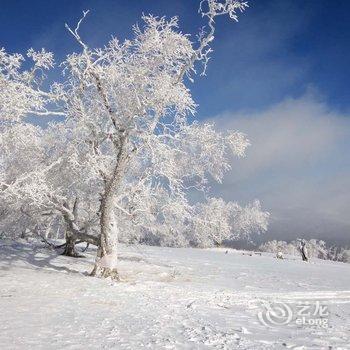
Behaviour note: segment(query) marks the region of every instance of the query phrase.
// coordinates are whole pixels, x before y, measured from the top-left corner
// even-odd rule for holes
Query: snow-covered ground
[[[91,270],[94,252],[90,250],[85,259],[76,259],[59,256],[54,252],[40,246],[34,247],[23,242],[0,241],[0,349],[218,349],[350,349],[350,264],[316,260],[309,263],[291,259],[279,260],[268,254],[259,255],[230,250],[226,255],[224,250],[176,249],[139,246],[121,246],[120,271],[123,280],[117,283],[107,280],[88,277],[85,272]],[[273,318],[273,314],[265,312],[267,303],[272,303],[271,307],[286,307],[286,314]],[[318,319],[326,319],[328,327],[310,325]],[[298,324],[296,318],[304,319],[304,325]],[[271,320],[281,325],[271,324]]]

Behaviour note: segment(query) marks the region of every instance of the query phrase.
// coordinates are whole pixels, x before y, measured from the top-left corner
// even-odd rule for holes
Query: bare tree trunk
[[[77,196],[76,198],[73,205],[72,212],[72,218],[68,213],[64,214],[64,218],[67,225],[66,235],[65,236],[66,242],[64,251],[62,255],[73,257],[81,257],[83,256],[79,255],[75,248],[76,237],[73,233],[73,224],[75,219],[76,221],[79,201]],[[69,209],[69,207],[67,203],[66,204],[67,209]]]
[[[309,258],[308,257],[308,252],[306,247],[306,243],[303,239],[300,243],[299,250],[303,261],[304,261],[308,262]]]
[[[127,141],[127,136],[122,130],[118,130],[122,133],[119,139],[115,143],[116,148],[118,151],[115,165],[113,171],[109,180],[105,181],[105,189],[101,199],[100,212],[100,228],[101,232],[100,239],[100,248],[97,255],[95,266],[91,274],[103,277],[110,277],[113,279],[119,280],[119,275],[116,267],[117,259],[118,229],[114,213],[114,207],[117,191],[125,171],[128,160],[128,158],[125,153]]]
[[[303,249],[301,250],[302,260],[307,262],[308,260],[308,259],[307,255]]]
[[[68,231],[66,234],[66,239],[65,248],[62,254],[63,255],[73,257],[81,257],[83,256],[79,254],[75,248],[76,239],[74,235]]]
[[[103,277],[110,277],[113,279],[119,280],[119,275],[116,267],[117,251],[118,235],[117,226],[114,219],[114,207],[113,205],[114,199],[113,187],[109,187],[101,201],[100,216],[101,237],[100,238],[100,248],[97,255],[97,259],[92,275]]]
[[[91,275],[99,275],[102,277],[110,277],[114,279],[120,279],[115,265],[117,257],[118,231],[117,225],[114,218],[114,202],[117,189],[120,182],[125,171],[127,161],[126,148],[128,137],[126,130],[117,124],[115,115],[109,103],[108,98],[100,78],[98,74],[93,69],[89,72],[94,78],[96,83],[96,87],[106,111],[109,115],[112,124],[117,131],[117,135],[112,141],[117,152],[116,161],[113,171],[109,179],[103,175],[105,183],[105,189],[101,199],[100,214],[100,245],[97,253],[95,265]]]
[[[63,217],[67,225],[65,249],[62,255],[73,257],[84,257],[78,253],[75,248],[75,245],[78,240],[81,242],[82,241],[96,245],[100,244],[98,243],[99,239],[84,232],[78,228],[75,222],[78,214],[78,204],[79,202],[77,197],[73,206],[72,212],[69,212],[69,207],[67,203],[65,204],[67,211],[64,212]]]
[[[114,208],[115,198],[117,190],[123,175],[126,164],[126,159],[123,153],[123,146],[126,139],[122,139],[120,149],[118,153],[117,161],[111,178],[105,185],[105,190],[103,196],[102,194],[100,209],[100,228],[101,232],[100,239],[100,249],[96,258],[96,263],[91,275],[98,275],[102,277],[110,277],[113,279],[119,279],[119,275],[116,267],[118,238],[118,227],[115,219]]]

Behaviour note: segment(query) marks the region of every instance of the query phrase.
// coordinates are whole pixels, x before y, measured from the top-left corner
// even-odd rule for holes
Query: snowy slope
[[[315,260],[310,263],[304,263],[299,260],[278,260],[270,255],[253,255],[231,250],[227,254],[222,250],[176,249],[136,246],[121,246],[120,271],[124,281],[118,283],[86,276],[86,272],[91,270],[94,252],[90,251],[85,259],[74,259],[61,256],[45,248],[24,243],[0,241],[0,349],[235,349],[350,349],[350,264]],[[298,325],[293,320],[287,324],[279,325],[262,324],[257,315],[264,313],[266,302],[281,301],[295,313],[297,306],[309,303],[310,307],[319,304],[325,305],[329,313],[329,327]]]

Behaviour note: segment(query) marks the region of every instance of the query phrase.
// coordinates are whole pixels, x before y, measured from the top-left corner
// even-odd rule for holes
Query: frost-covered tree
[[[349,246],[341,246],[331,245],[327,250],[327,259],[336,261],[349,262],[350,262],[350,251]]]
[[[253,231],[266,230],[267,214],[262,212],[258,203],[244,208],[235,203],[225,204],[222,200],[212,199],[205,203],[192,205],[188,198],[189,191],[209,192],[208,181],[222,181],[224,174],[230,167],[228,160],[232,154],[242,157],[249,143],[244,134],[235,131],[217,132],[212,124],[191,121],[197,107],[191,96],[189,85],[198,70],[205,74],[215,30],[215,17],[227,14],[237,21],[237,11],[243,11],[248,5],[240,0],[207,0],[200,3],[200,13],[208,22],[208,30],[200,32],[197,44],[178,30],[178,18],[167,19],[144,15],[142,26],[134,26],[132,39],[121,42],[114,38],[105,47],[93,49],[81,38],[79,29],[87,11],[74,29],[66,27],[81,47],[81,52],[69,55],[64,63],[64,83],[54,83],[47,92],[42,91],[43,70],[53,66],[53,58],[51,53],[29,51],[28,56],[34,59],[34,68],[28,71],[21,69],[22,56],[11,56],[2,51],[0,66],[6,67],[0,71],[1,97],[6,103],[0,111],[1,120],[4,124],[3,139],[15,128],[29,128],[33,133],[32,144],[39,149],[28,157],[35,160],[22,172],[15,168],[11,175],[11,150],[19,145],[7,146],[4,173],[1,179],[1,196],[13,201],[22,199],[49,216],[60,215],[67,226],[73,247],[76,239],[83,239],[99,246],[94,273],[106,277],[117,277],[117,245],[119,240],[137,239],[151,233],[167,242],[179,240],[195,241],[200,246],[207,240],[219,242],[231,235],[246,235]],[[52,125],[44,130],[26,124],[25,116],[32,115],[64,115],[64,122]],[[14,142],[21,138],[18,131]]]
[[[17,123],[24,122],[28,116],[65,116],[66,114],[62,109],[61,101],[62,97],[61,85],[54,83],[45,88],[46,72],[54,67],[54,61],[53,54],[43,49],[37,52],[30,48],[25,55],[19,54],[10,54],[6,52],[4,48],[0,48],[0,122],[1,126]]]
[[[87,220],[83,230],[77,230],[73,223],[73,208],[77,215],[76,199],[78,193],[85,198],[84,203],[85,207],[90,205],[89,195],[91,190],[82,170],[85,159],[83,147],[78,147],[70,141],[80,136],[75,133],[75,128],[69,125],[67,121],[61,124],[52,124],[44,129],[29,122],[28,117],[44,118],[48,116],[67,116],[65,104],[66,93],[60,84],[54,83],[44,90],[45,71],[54,66],[53,54],[44,50],[37,52],[30,48],[27,53],[27,63],[24,55],[16,54],[10,55],[1,48],[0,53],[0,188],[1,205],[3,208],[0,223],[0,230],[17,237],[25,231],[34,232],[38,234],[48,233],[54,222],[54,231],[65,231],[67,240],[66,255],[76,255],[74,248],[74,239],[71,239],[71,232],[75,230],[79,235],[80,239],[97,242],[97,238],[86,234],[86,228],[90,221],[89,215],[84,215]],[[76,161],[79,157],[79,170]]]
[[[267,228],[269,213],[262,211],[258,201],[243,207],[234,202],[226,202],[220,198],[209,198],[205,201],[192,206],[187,203],[169,203],[164,208],[164,202],[165,196],[162,195],[159,213],[161,217],[157,221],[157,230],[143,230],[143,234],[141,240],[150,243],[165,246],[184,246],[207,247],[221,245],[224,241],[247,238],[248,239],[252,233],[259,233],[265,231]]]
[[[73,147],[71,131],[63,124],[57,124],[49,125],[45,130],[40,127],[21,122],[3,124],[0,129],[1,163],[1,194],[2,204],[6,209],[7,215],[0,222],[1,229],[8,232],[17,229],[17,235],[26,230],[41,236],[44,229],[46,237],[50,230],[54,230],[56,235],[58,231],[65,234],[67,244],[64,254],[72,256],[78,255],[74,249],[74,241],[78,239],[90,241],[96,244],[97,238],[88,234],[88,224],[97,219],[96,208],[91,210],[98,197],[91,188],[85,173],[75,168],[75,158],[79,156],[79,151]],[[75,226],[78,221],[84,229],[78,230]],[[78,203],[78,198],[84,198],[84,203]],[[80,154],[80,166],[84,155]],[[72,217],[73,213],[75,217],[73,221]]]
[[[135,216],[134,205],[130,212],[127,208],[130,197],[129,189],[144,187],[154,189],[160,186],[174,202],[183,201],[188,187],[204,190],[208,175],[218,181],[222,180],[224,172],[229,168],[228,159],[230,152],[242,157],[248,142],[242,133],[234,132],[223,134],[215,131],[212,124],[189,123],[188,116],[195,112],[195,104],[186,85],[186,78],[191,79],[198,62],[206,66],[210,50],[209,43],[213,40],[214,28],[214,18],[218,15],[228,13],[234,16],[235,10],[244,10],[245,4],[239,1],[210,1],[201,3],[209,6],[205,11],[201,6],[201,13],[209,19],[210,33],[200,35],[198,48],[193,44],[187,36],[178,31],[178,20],[144,16],[144,27],[134,26],[134,39],[123,42],[114,39],[103,49],[91,50],[79,35],[80,21],[75,30],[68,29],[82,47],[82,53],[69,56],[66,62],[67,88],[69,97],[67,105],[68,118],[74,119],[85,140],[91,143],[91,168],[95,175],[101,182],[101,194],[100,218],[101,238],[100,250],[101,260],[97,262],[96,271],[102,266],[102,276],[115,275],[114,266],[109,265],[116,260],[118,235],[120,227],[116,210],[130,216]],[[152,190],[148,193],[152,196]]]
[[[321,240],[312,239],[308,241],[304,239],[298,239],[288,243],[284,241],[280,241],[274,240],[263,243],[259,248],[259,250],[266,252],[276,253],[280,252],[284,254],[296,256],[301,255],[303,260],[307,261],[310,257],[311,258],[327,259],[328,253],[328,249],[325,242]]]
[[[339,261],[345,262],[346,263],[350,263],[350,249],[343,248],[342,251],[341,255],[339,259]]]
[[[321,240],[312,239],[307,242],[309,256],[312,257],[316,258],[325,259],[327,258],[327,249],[325,241]]]
[[[276,254],[280,252],[281,253],[285,254],[296,255],[297,251],[296,247],[287,243],[288,242],[282,241],[273,240],[271,241],[266,242],[259,246],[259,250],[265,252],[274,253]]]
[[[223,241],[248,238],[253,233],[259,233],[267,230],[269,213],[262,211],[258,200],[244,207],[241,206],[234,202],[226,202],[219,198],[211,198],[206,202],[197,204],[195,214],[193,218],[191,228],[189,234],[189,241],[196,246],[206,247],[214,245],[220,245]]]
[[[29,115],[38,115],[43,116],[49,114],[48,105],[55,106],[57,95],[54,91],[54,85],[47,91],[42,90],[42,84],[45,78],[45,71],[53,66],[53,55],[45,50],[38,52],[29,49],[26,56],[32,63],[28,69],[23,69],[25,56],[18,54],[9,54],[2,48],[0,52],[0,147],[1,151],[0,158],[0,191],[1,199],[0,230],[7,234],[18,235],[29,228],[33,228],[38,220],[38,213],[32,208],[26,198],[20,198],[15,195],[15,189],[9,196],[9,185],[13,185],[18,176],[27,176],[36,167],[40,166],[39,138],[42,134],[40,129],[25,123],[25,118]],[[53,109],[50,113],[54,115],[58,112]]]

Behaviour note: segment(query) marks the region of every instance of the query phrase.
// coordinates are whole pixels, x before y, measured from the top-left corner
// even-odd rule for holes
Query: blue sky
[[[222,17],[217,22],[217,35],[207,77],[199,77],[191,87],[196,101],[199,105],[197,117],[201,119],[214,119],[221,129],[236,128],[247,133],[252,143],[245,160],[233,161],[233,168],[222,186],[214,186],[214,191],[229,200],[237,199],[243,202],[248,202],[256,197],[261,199],[264,207],[272,213],[272,221],[269,235],[284,238],[304,235],[325,238],[341,238],[349,242],[350,222],[348,211],[350,205],[350,157],[347,150],[350,146],[350,101],[349,97],[350,55],[350,1],[346,0],[250,0],[250,7],[240,18],[239,24]],[[181,31],[195,35],[204,23],[197,12],[198,0],[15,0],[0,0],[0,45],[10,52],[23,52],[30,47],[38,48],[45,47],[54,52],[59,62],[69,52],[80,49],[64,28],[64,22],[74,25],[84,9],[90,8],[91,12],[80,33],[90,46],[102,46],[112,35],[122,39],[131,35],[131,25],[139,21],[142,13],[151,13],[157,15],[180,16]]]
[[[240,22],[236,24],[226,18],[220,18],[217,23],[218,28],[213,57],[206,80],[199,78],[193,88],[195,98],[200,106],[200,116],[210,116],[226,110],[256,109],[268,106],[279,101],[286,96],[296,97],[303,95],[309,86],[314,86],[330,105],[339,110],[348,110],[350,106],[347,82],[350,72],[350,23],[349,18],[350,4],[348,0],[329,1],[325,0],[251,0],[249,9],[240,18]],[[178,15],[181,20],[181,29],[185,32],[195,34],[204,23],[197,14],[198,0],[192,0],[49,0],[0,0],[0,44],[10,51],[21,51],[30,46],[37,48],[44,46],[54,51],[59,59],[72,49],[77,47],[64,28],[64,22],[75,24],[83,9],[91,9],[91,14],[81,31],[91,46],[103,45],[113,34],[122,39],[130,35],[131,25],[140,20],[142,12],[169,16]]]

